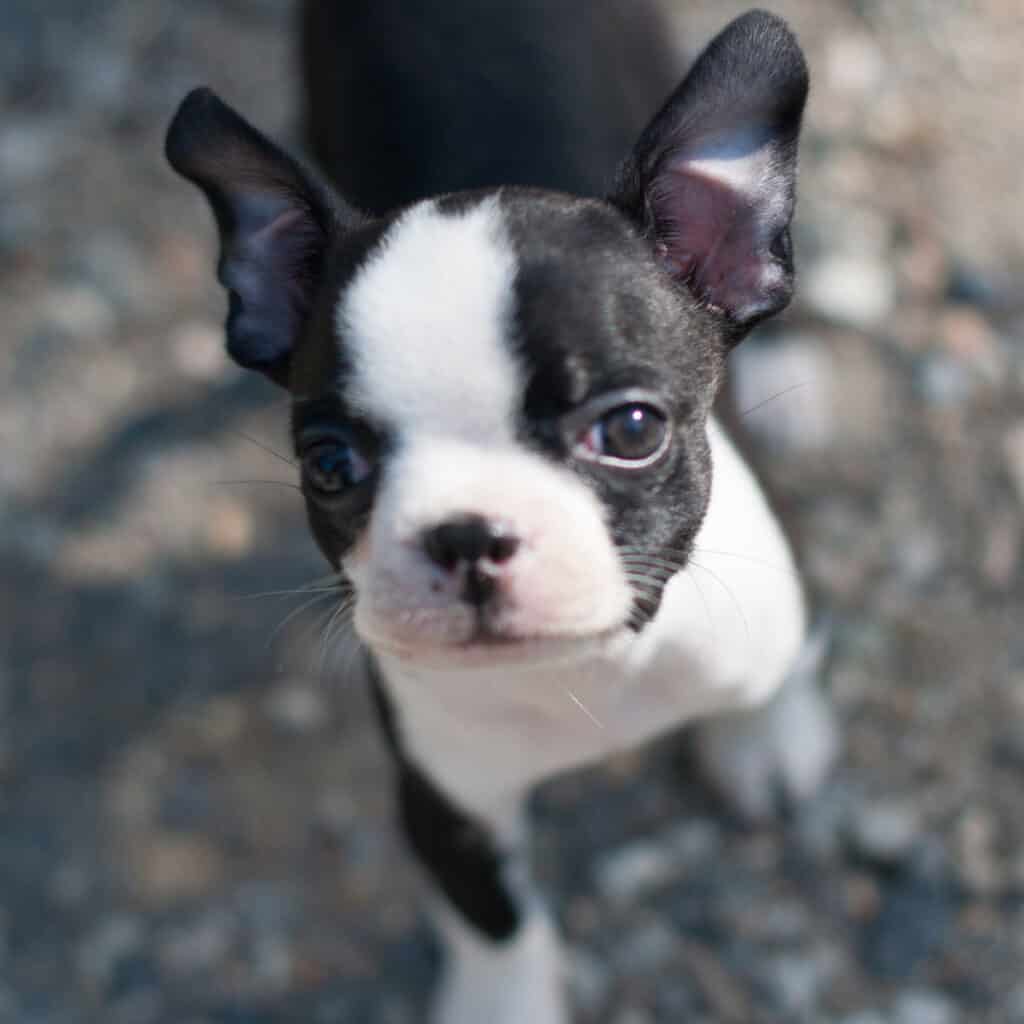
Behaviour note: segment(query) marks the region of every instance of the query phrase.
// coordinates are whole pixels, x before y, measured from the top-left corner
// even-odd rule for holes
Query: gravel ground
[[[276,594],[322,573],[289,487],[293,471],[260,446],[284,449],[283,401],[275,391],[229,367],[220,349],[221,300],[209,273],[213,236],[202,201],[163,166],[159,142],[173,105],[193,83],[208,81],[269,129],[294,137],[288,6],[266,0],[5,0],[0,11],[0,652],[0,1023],[239,1024],[419,1021],[436,962],[416,876],[392,828],[387,764],[361,693],[318,676],[315,607],[274,631],[298,602]],[[1024,1022],[1024,302],[1019,284],[1024,270],[1024,15],[1019,0],[788,0],[770,4],[798,27],[816,80],[804,151],[800,226],[801,298],[785,319],[740,350],[735,386],[758,449],[800,532],[808,576],[835,633],[828,681],[846,731],[845,761],[827,792],[780,827],[752,831],[728,820],[689,778],[678,744],[668,743],[547,785],[537,798],[537,866],[574,948],[573,985],[583,1024],[931,1024]],[[690,54],[742,4],[708,0],[690,5],[680,48]]]

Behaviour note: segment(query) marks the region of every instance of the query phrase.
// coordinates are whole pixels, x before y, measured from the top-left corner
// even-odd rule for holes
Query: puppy
[[[381,719],[396,760],[399,811],[409,844],[431,878],[450,958],[432,1018],[440,1024],[561,1024],[568,1020],[556,936],[527,879],[522,800],[534,782],[697,720],[700,763],[739,809],[753,816],[814,789],[827,771],[835,744],[830,720],[813,687],[813,658],[806,653],[804,602],[789,547],[754,477],[711,414],[727,354],[755,324],[787,306],[794,286],[789,224],[794,210],[798,134],[808,86],[804,57],[784,21],[755,11],[726,26],[643,130],[607,198],[582,198],[534,187],[538,163],[513,176],[514,184],[415,198],[428,174],[410,167],[405,182],[342,145],[360,126],[318,145],[337,181],[351,181],[375,215],[364,214],[207,90],[186,97],[169,130],[166,153],[174,168],[204,191],[220,230],[219,278],[228,293],[227,347],[231,357],[290,391],[292,433],[310,527],[327,559],[354,592],[354,630],[366,651]],[[423,138],[423,168],[448,166]],[[382,213],[389,196],[405,204]],[[331,100],[321,96],[321,125]]]

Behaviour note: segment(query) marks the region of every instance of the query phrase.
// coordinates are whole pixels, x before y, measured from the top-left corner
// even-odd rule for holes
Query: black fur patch
[[[494,941],[508,941],[518,932],[523,916],[523,900],[514,882],[516,856],[501,849],[487,827],[459,809],[408,758],[402,746],[399,725],[372,658],[368,657],[372,693],[382,728],[397,763],[397,791],[400,821],[411,849],[446,897],[472,927]]]

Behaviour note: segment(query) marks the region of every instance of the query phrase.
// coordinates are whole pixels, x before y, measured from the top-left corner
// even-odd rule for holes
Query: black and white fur
[[[259,370],[291,392],[293,436],[313,535],[329,561],[355,589],[354,629],[366,650],[384,729],[396,757],[400,815],[412,848],[436,885],[437,920],[447,940],[450,961],[434,1012],[438,1024],[558,1024],[566,1020],[558,942],[525,873],[523,798],[533,783],[697,719],[700,759],[721,789],[747,814],[765,813],[779,793],[796,798],[813,790],[826,772],[835,744],[830,722],[812,688],[813,658],[805,653],[805,605],[788,544],[752,474],[710,414],[727,353],[755,324],[790,301],[793,277],[789,224],[794,208],[797,138],[808,85],[801,49],[781,19],[755,11],[729,25],[700,57],[628,154],[608,199],[578,197],[535,188],[526,170],[503,186],[418,198],[376,215],[362,214],[208,91],[196,90],[179,108],[166,143],[172,166],[203,189],[216,215],[222,241],[219,277],[230,296],[227,349],[241,365]],[[321,151],[329,151],[334,179],[361,181],[365,205],[383,207],[395,170],[376,192],[372,160],[387,158],[344,148],[345,133],[324,150],[322,124],[330,97],[320,97]],[[338,99],[342,127],[358,98]],[[498,186],[485,167],[468,184]]]

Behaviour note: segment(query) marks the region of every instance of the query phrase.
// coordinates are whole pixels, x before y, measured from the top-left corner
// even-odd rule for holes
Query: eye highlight
[[[319,495],[332,496],[340,494],[363,481],[371,474],[373,467],[372,459],[350,440],[335,437],[317,442],[309,446],[302,455],[302,467],[305,481],[310,490]]]
[[[658,408],[646,402],[629,402],[609,409],[585,428],[578,437],[574,452],[578,457],[606,465],[621,466],[625,468],[642,468],[656,462],[667,447],[670,435],[668,419]]]

